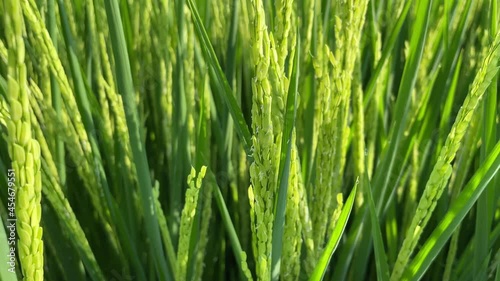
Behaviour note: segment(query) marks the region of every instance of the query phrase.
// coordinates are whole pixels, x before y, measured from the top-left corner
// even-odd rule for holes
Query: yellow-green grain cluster
[[[310,201],[315,253],[308,257],[310,264],[314,264],[321,254],[325,241],[326,233],[331,233],[334,226],[331,220],[336,205],[331,198],[342,190],[342,175],[344,171],[350,129],[348,125],[350,110],[351,91],[355,91],[354,100],[355,125],[358,135],[357,141],[362,141],[359,136],[362,135],[363,127],[360,115],[363,111],[361,102],[362,92],[359,81],[360,75],[354,75],[355,66],[359,55],[355,50],[359,49],[361,39],[360,34],[364,23],[367,1],[343,1],[335,2],[335,47],[333,50],[324,42],[328,39],[323,37],[323,27],[319,25],[318,40],[318,49],[313,62],[317,87],[316,106],[314,124],[314,130],[318,132],[316,149],[315,153],[316,169],[314,188],[311,192]],[[354,150],[359,154],[364,155],[364,146],[359,146]],[[358,170],[365,169],[356,164]],[[356,161],[363,161],[358,157]],[[353,86],[352,80],[356,81]]]
[[[9,119],[9,111],[8,104],[5,98],[4,97],[0,97],[0,124],[3,124],[1,125],[6,126],[6,120]]]
[[[38,142],[32,136],[32,128],[27,79],[27,70],[25,62],[25,48],[23,34],[24,26],[20,2],[14,1],[4,2],[7,12],[5,19],[6,33],[8,48],[8,75],[7,79],[9,111],[10,118],[6,120],[7,125],[9,154],[12,160],[12,168],[16,174],[15,186],[16,190],[16,211],[17,221],[16,228],[19,240],[17,246],[19,258],[22,269],[23,280],[33,280],[40,281],[44,279],[43,271],[44,263],[44,250],[42,237],[43,233],[40,223],[42,213],[41,202],[42,177],[41,172],[40,147]]]
[[[300,195],[300,185],[302,184],[300,171],[299,160],[296,147],[292,147],[291,154],[290,175],[287,196],[287,202],[285,218],[285,227],[283,237],[283,243],[281,271],[281,277],[287,280],[298,280],[300,274],[301,262],[302,234],[302,224],[300,214],[300,204],[303,199]],[[294,144],[296,138],[295,133],[294,133],[291,140]]]
[[[313,238],[315,249],[313,261],[317,259],[321,252],[319,249],[323,247],[329,217],[328,210],[330,209],[332,194],[334,194],[333,185],[334,176],[332,174],[332,167],[334,167],[334,157],[336,138],[339,138],[335,134],[336,125],[334,119],[340,103],[340,95],[333,95],[332,83],[338,82],[331,82],[334,77],[330,77],[330,73],[335,71],[335,65],[328,59],[333,57],[333,55],[327,46],[323,45],[317,56],[318,60],[315,67],[316,79],[318,79],[318,92],[316,117],[318,136],[316,158],[318,168],[316,173],[315,184],[315,188],[311,193],[310,202],[313,232]]]
[[[203,166],[200,170],[198,174],[196,174],[196,170],[192,168],[187,181],[189,187],[186,192],[185,204],[182,213],[180,227],[179,243],[177,257],[176,280],[186,280],[190,243],[190,238],[193,225],[193,221],[196,214],[199,194],[203,179],[206,173],[206,166]]]
[[[262,280],[269,280],[271,272],[272,233],[274,218],[274,203],[277,186],[277,175],[279,163],[279,140],[274,139],[277,133],[275,128],[282,120],[276,111],[279,104],[278,100],[281,100],[281,106],[283,106],[282,94],[275,88],[268,77],[272,76],[277,80],[279,76],[271,66],[275,51],[272,47],[272,39],[267,30],[266,19],[262,0],[251,1],[251,17],[253,22],[252,31],[252,57],[254,64],[254,77],[252,83],[252,128],[254,134],[252,138],[253,150],[253,162],[250,167],[250,176],[252,185],[249,189],[249,197],[251,208],[251,225],[253,236],[253,245],[257,274]]]
[[[495,237],[500,231],[500,204],[498,187],[499,121],[497,64],[500,58],[498,27],[500,9],[496,0],[461,1],[283,0],[159,0],[155,1],[109,0],[0,0],[0,170],[0,186],[11,184],[14,170],[17,187],[17,233],[6,228],[7,239],[0,228],[0,255],[4,256],[15,239],[15,269],[0,266],[0,281],[10,274],[16,280],[163,280],[168,281],[231,280],[293,281],[304,280],[467,280],[500,277]],[[0,217],[9,222],[12,192],[0,189]]]
[[[402,248],[398,255],[394,270],[391,276],[391,280],[399,280],[411,255],[417,244],[421,235],[431,216],[436,206],[438,200],[441,196],[452,173],[452,167],[451,163],[455,157],[456,153],[460,146],[463,138],[470,123],[473,115],[486,90],[490,84],[498,69],[498,62],[500,55],[498,48],[500,41],[500,34],[497,34],[490,48],[486,50],[484,59],[472,84],[470,91],[465,100],[459,112],[443,147],[441,151],[427,183],[423,194],[418,204],[416,212],[413,218],[404,240]]]

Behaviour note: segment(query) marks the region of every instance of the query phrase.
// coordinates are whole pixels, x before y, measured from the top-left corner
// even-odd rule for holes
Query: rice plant
[[[223,0],[217,1],[201,0],[0,0],[0,218],[0,281],[27,280],[145,280],[177,281],[190,280],[381,280],[500,280],[500,105],[498,93],[498,69],[500,65],[499,9],[497,0]]]

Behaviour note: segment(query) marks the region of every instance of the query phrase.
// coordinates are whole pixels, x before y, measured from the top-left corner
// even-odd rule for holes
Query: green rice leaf
[[[216,181],[215,176],[211,171],[208,171],[208,176],[209,180],[213,183],[215,188],[213,188],[215,200],[217,204],[220,213],[226,230],[228,232],[235,259],[236,259],[238,264],[241,271],[240,273],[243,280],[253,280],[252,276],[248,268],[246,260],[247,255],[242,249],[238,236],[222,194],[221,190]]]
[[[366,89],[364,99],[364,107],[368,107],[367,106],[375,91],[376,81],[380,78],[380,74],[383,68],[395,47],[397,40],[407,16],[413,1],[406,1],[401,13],[398,18],[393,28],[390,33],[389,38],[383,48],[381,57],[376,66],[372,75],[371,76]]]
[[[377,271],[377,280],[382,281],[388,281],[390,277],[389,268],[387,257],[384,246],[384,244],[380,227],[380,222],[377,215],[372,193],[370,182],[368,175],[365,170],[364,181],[365,193],[366,193],[370,215],[371,223],[371,232],[374,240],[375,260]]]
[[[348,221],[354,202],[359,182],[357,181],[354,186],[343,208],[339,218],[336,224],[325,249],[309,280],[312,281],[316,281],[323,280],[326,271],[331,258],[337,247],[339,243]]]
[[[146,229],[146,233],[149,239],[149,247],[152,254],[153,263],[161,279],[166,280],[173,280],[172,274],[168,269],[161,240],[159,225],[154,206],[154,200],[152,192],[152,182],[150,176],[149,165],[147,161],[146,152],[142,140],[140,123],[134,97],[134,91],[129,59],[125,39],[118,2],[115,0],[105,1],[106,14],[110,30],[111,40],[116,67],[115,67],[118,89],[122,95],[125,108],[126,120],[129,131],[129,136],[140,189],[140,198],[144,212],[144,217]]]
[[[500,281],[500,262],[499,262],[496,269],[496,274],[495,281]]]
[[[235,122],[236,130],[241,139],[242,143],[249,156],[251,153],[251,137],[249,128],[244,118],[243,113],[239,107],[224,73],[218,61],[217,57],[209,39],[201,18],[192,0],[188,0],[187,2],[193,14],[193,19],[198,37],[201,42],[201,46],[206,60],[207,60],[210,76],[218,89],[214,92],[219,95],[225,101],[231,115]]]

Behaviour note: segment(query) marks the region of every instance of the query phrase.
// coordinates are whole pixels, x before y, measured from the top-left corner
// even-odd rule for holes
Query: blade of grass
[[[474,254],[473,256],[474,248],[474,236],[468,242],[466,247],[460,258],[456,263],[454,271],[452,275],[452,280],[461,280],[459,281],[466,280],[472,280],[473,274],[473,262]],[[493,248],[497,241],[500,237],[500,224],[497,224],[490,234],[488,239],[489,241],[489,247]]]
[[[408,280],[420,280],[435,258],[446,244],[448,240],[494,177],[500,169],[500,142],[499,141],[483,164],[476,172],[465,188],[451,205],[449,210],[441,221],[439,225],[427,240],[405,271],[403,279]]]
[[[175,277],[176,271],[175,273],[176,268],[175,266],[177,263],[175,252],[168,226],[166,218],[161,207],[161,203],[159,201],[159,192],[160,188],[157,180],[154,187],[155,199],[155,208],[158,215],[158,219],[161,233],[165,250],[169,264],[168,264]]]
[[[488,272],[489,259],[492,253],[491,249],[485,256],[482,260],[478,269],[471,272],[472,276],[473,276],[471,280],[486,280],[489,278],[485,277],[485,279],[481,279],[484,271],[485,272],[488,273],[487,270]],[[457,281],[461,281],[463,280],[459,280]]]
[[[380,227],[380,222],[376,212],[375,204],[372,193],[370,181],[367,172],[365,171],[364,179],[364,183],[365,191],[366,196],[367,196],[371,222],[371,232],[374,240],[375,260],[377,271],[377,280],[382,281],[388,281],[390,277],[388,261],[384,246],[384,244]]]
[[[490,259],[488,244],[488,237],[494,217],[495,179],[493,180],[478,200],[476,216],[475,237],[474,270],[478,275],[476,280],[487,280],[487,269],[479,262],[484,260],[487,265]],[[484,160],[493,147],[497,140],[495,123],[497,118],[497,82],[492,82],[485,96],[483,104],[483,113],[482,144],[480,152],[480,159]],[[493,0],[489,4],[483,4],[484,9],[489,9],[490,23],[490,32],[493,36],[497,31],[497,1]],[[498,74],[496,74],[492,81],[497,81]],[[490,44],[494,39],[490,34]]]
[[[189,280],[198,280],[193,276],[201,276],[202,267],[200,264],[200,255],[204,254],[206,250],[208,225],[211,215],[206,213],[207,208],[211,208],[212,198],[212,186],[206,183],[201,189],[198,201],[197,210],[195,215],[191,234],[187,278]],[[198,87],[202,96],[200,98],[198,122],[196,137],[196,146],[195,169],[200,170],[204,163],[210,163],[210,128],[211,124],[208,101],[209,90],[208,89],[208,75],[204,73],[202,81]]]
[[[377,64],[373,73],[370,77],[367,87],[365,91],[364,100],[364,108],[367,108],[368,104],[373,96],[375,89],[376,83],[385,64],[389,58],[396,44],[397,40],[407,16],[413,1],[411,0],[406,2],[393,28],[390,33],[387,43],[384,44],[381,57]]]
[[[85,233],[70,205],[68,201],[61,192],[56,191],[54,187],[58,183],[49,183],[53,179],[48,176],[46,164],[42,164],[44,171],[44,182],[46,182],[43,189],[45,197],[53,207],[61,222],[61,228],[71,236],[71,240],[85,266],[87,273],[91,280],[98,281],[106,280],[96,260],[94,253],[91,249]]]
[[[92,118],[91,111],[84,82],[82,76],[75,49],[75,43],[69,27],[70,26],[64,2],[60,0],[58,0],[60,14],[60,18],[62,25],[64,38],[72,75],[78,108],[81,113],[84,126],[89,135],[89,138],[95,140],[95,131],[94,122]]]
[[[237,50],[237,39],[239,12],[239,0],[233,0],[232,3],[231,14],[231,18],[225,56],[226,63],[225,64],[224,72],[231,87],[235,87],[237,60],[236,56]],[[233,119],[229,117],[229,113],[227,109],[223,107],[224,105],[222,100],[220,104],[221,109],[225,109],[221,113],[223,114],[221,120],[225,135],[222,147],[225,148],[221,152],[221,158],[222,164],[219,171],[229,172],[229,170],[233,168],[232,165],[231,156],[234,144],[234,123]],[[216,97],[220,99],[220,95]],[[232,92],[236,92],[236,90]]]
[[[72,207],[62,191],[62,189],[57,180],[57,169],[50,152],[48,148],[47,142],[42,132],[40,124],[34,114],[32,118],[33,126],[35,135],[41,146],[42,158],[42,165],[43,177],[42,181],[44,185],[42,189],[43,194],[48,201],[52,206],[59,220],[62,229],[72,243],[84,265],[87,273],[90,279],[96,281],[106,280],[87,239],[87,236],[75,214]],[[34,102],[31,104],[33,111],[40,111]]]
[[[317,281],[322,280],[328,267],[329,262],[339,243],[348,221],[354,202],[359,182],[357,180],[344,206],[326,247],[308,281]]]
[[[205,29],[203,22],[192,0],[186,0],[193,15],[193,20],[198,38],[201,42],[202,49],[208,66],[211,79],[215,82],[217,89],[215,93],[219,94],[226,103],[233,119],[234,118],[236,130],[241,139],[241,141],[248,155],[251,155],[251,137],[249,128],[245,120],[242,112],[233,94],[233,92],[222,70]]]
[[[61,184],[64,188],[66,179],[65,178],[66,174],[64,143],[58,136],[55,136],[55,159],[59,174]],[[58,39],[55,11],[55,7],[54,0],[48,0],[47,5],[48,12],[47,23],[47,27],[55,49],[56,51],[58,47],[57,41]],[[51,73],[50,78],[51,91],[52,101],[55,111],[59,116],[61,113],[61,94],[56,80],[53,73]]]
[[[104,204],[109,210],[115,224],[110,226],[116,230],[120,236],[126,238],[121,240],[126,243],[125,247],[128,251],[134,266],[139,276],[144,279],[145,275],[139,259],[136,257],[137,250],[130,237],[132,230],[126,227],[120,213],[115,206],[112,196],[110,192],[97,141],[97,133],[94,121],[92,117],[91,108],[96,108],[96,102],[92,102],[94,96],[90,92],[90,88],[86,86],[85,80],[76,56],[75,49],[75,44],[69,26],[68,18],[66,12],[65,4],[60,0],[58,1],[61,20],[63,27],[63,36],[65,41],[70,63],[77,101],[77,104],[82,115],[83,122],[87,132],[92,149],[97,176],[100,180],[101,187],[103,190],[105,200]],[[127,206],[127,209],[133,209],[133,206]]]
[[[119,7],[121,23],[126,44],[127,54],[129,58],[130,66],[132,73],[136,73],[137,68],[135,64],[137,60],[135,58],[134,47],[133,49],[134,43],[134,33],[130,15],[130,9],[128,1],[119,1]]]
[[[496,269],[496,274],[495,281],[500,281],[500,262],[499,262]]]
[[[51,206],[46,206],[44,209],[43,221],[45,237],[43,241],[47,244],[46,248],[51,249],[52,253],[56,253],[56,257],[50,260],[57,264],[63,275],[66,280],[82,281],[86,280],[84,271],[80,257],[78,255],[78,251],[74,248],[69,239],[65,234],[60,225],[56,214]]]
[[[279,181],[279,189],[275,204],[274,217],[275,217],[272,236],[272,269],[271,274],[274,281],[279,280],[284,227],[285,227],[285,215],[286,209],[288,188],[290,175],[291,155],[292,148],[295,144],[292,141],[292,135],[295,123],[297,112],[297,101],[299,74],[300,41],[299,36],[296,36],[297,40],[294,61],[293,70],[287,96],[285,117],[284,124],[284,129],[281,147],[279,171],[278,177]]]
[[[215,175],[209,170],[207,172],[209,180],[213,183],[214,188],[213,189],[215,200],[219,210],[226,230],[228,234],[235,258],[241,271],[240,276],[245,280],[252,280],[252,276],[245,274],[246,271],[249,274],[248,268],[244,269],[243,264],[246,264],[246,260],[243,260],[242,255],[244,252],[242,248],[233,223],[232,222],[228,209],[226,205],[221,191],[215,179]]]
[[[455,97],[457,92],[456,89],[458,82],[458,78],[460,77],[460,73],[462,66],[463,57],[464,56],[460,55],[457,62],[457,66],[455,68],[453,76],[446,99],[444,105],[443,109],[440,115],[441,118],[439,127],[441,132],[440,139],[441,143],[445,143],[444,142],[446,135],[449,130],[449,123],[451,119],[451,115],[453,107],[453,102],[455,101]]]
[[[173,146],[172,151],[172,158],[176,160],[176,165],[172,165],[170,186],[169,191],[169,207],[170,227],[172,231],[174,244],[178,242],[180,218],[182,210],[183,194],[186,187],[183,183],[186,174],[189,174],[191,165],[189,148],[190,146],[190,136],[188,126],[190,112],[187,100],[188,92],[186,88],[187,83],[194,83],[188,80],[187,70],[184,62],[187,58],[188,53],[186,44],[189,36],[186,26],[186,22],[184,10],[185,6],[184,1],[180,0],[175,2],[175,8],[176,14],[178,43],[175,51],[176,61],[173,85],[172,102],[172,119],[176,120],[172,125]]]
[[[146,228],[146,234],[149,240],[149,247],[150,251],[153,255],[153,262],[160,278],[164,280],[173,280],[171,273],[168,269],[163,250],[158,222],[154,206],[154,200],[152,192],[152,184],[150,176],[149,165],[147,161],[146,152],[141,137],[141,129],[134,97],[134,91],[129,59],[125,39],[118,3],[116,0],[105,1],[105,8],[110,31],[112,48],[116,64],[115,68],[118,88],[122,96],[125,109],[127,126],[129,129],[129,136],[140,189],[140,199],[144,213],[144,217]]]
[[[374,199],[378,202],[377,211],[379,215],[383,205],[382,203],[390,183],[390,176],[386,175],[391,175],[396,163],[397,153],[400,149],[408,148],[399,146],[402,141],[405,129],[406,122],[408,115],[408,109],[411,103],[411,93],[416,81],[416,75],[422,56],[425,43],[429,20],[430,9],[433,0],[424,0],[419,6],[417,13],[417,17],[411,39],[410,48],[412,51],[406,63],[404,70],[403,75],[398,93],[396,104],[394,121],[390,138],[386,149],[386,153],[381,160],[379,168],[374,177],[375,186],[377,187]]]
[[[0,95],[1,93],[3,97],[6,98],[7,88],[7,83],[5,79],[1,74],[0,77]]]
[[[472,1],[468,0],[464,10],[459,16],[458,25],[449,45],[447,46],[443,65],[438,77],[434,93],[431,97],[430,105],[439,103],[443,100],[445,100],[445,107],[441,115],[438,110],[431,111],[424,117],[429,121],[441,117],[442,126],[441,126],[439,131],[440,133],[438,143],[438,150],[443,146],[452,123],[449,120],[449,115],[447,111],[446,104],[449,99],[451,103],[455,99],[456,92],[451,91],[455,69],[460,68],[456,66],[459,61],[459,56],[462,49],[461,46],[465,39],[464,35],[467,30],[467,25],[468,19],[473,16]],[[445,95],[440,94],[448,91],[449,94]]]
[[[228,80],[232,83],[235,75],[236,62],[237,40],[238,25],[239,9],[239,0],[232,0],[231,20],[230,29],[227,43],[226,54],[227,54],[225,68],[225,73]]]

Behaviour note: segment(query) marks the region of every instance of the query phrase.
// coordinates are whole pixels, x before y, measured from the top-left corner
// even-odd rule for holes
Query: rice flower
[[[24,17],[29,25],[31,33],[33,33],[34,45],[38,53],[42,54],[47,57],[48,64],[60,89],[65,108],[58,117],[57,113],[52,116],[54,121],[61,122],[68,126],[62,130],[58,131],[72,141],[67,147],[74,162],[79,164],[76,168],[82,178],[89,193],[92,197],[92,203],[96,206],[102,206],[103,196],[103,189],[96,189],[99,185],[95,175],[98,168],[93,166],[97,164],[93,159],[91,147],[88,134],[83,124],[83,120],[77,105],[73,89],[70,85],[70,83],[61,61],[48,32],[36,4],[33,0],[20,1],[23,11]],[[102,208],[95,207],[100,214],[104,212],[104,216],[109,222],[109,212],[101,211]],[[54,109],[48,107],[44,109],[49,111]],[[69,128],[73,132],[68,132]]]
[[[317,168],[314,181],[314,187],[309,196],[311,211],[313,240],[315,248],[314,254],[308,257],[308,264],[315,264],[322,252],[327,232],[330,233],[333,229],[334,224],[330,220],[336,210],[336,204],[332,198],[333,194],[339,193],[341,189],[350,130],[348,124],[350,109],[351,92],[362,90],[357,86],[352,84],[354,71],[359,54],[356,50],[360,48],[360,36],[364,21],[367,4],[366,0],[342,1],[335,2],[335,47],[331,51],[328,45],[328,38],[323,38],[323,26],[318,25],[318,48],[313,64],[317,83],[314,126],[318,133],[315,160]],[[355,102],[357,115],[355,127],[360,135],[363,128],[359,115],[363,112],[360,102],[361,92],[357,92]],[[364,150],[362,145],[355,151]],[[357,166],[358,170],[365,168]]]
[[[399,280],[402,275],[410,257],[418,242],[420,237],[436,206],[437,202],[441,196],[452,173],[452,168],[451,163],[453,160],[472,119],[473,113],[498,70],[497,64],[500,57],[500,53],[497,48],[500,43],[500,33],[497,33],[494,41],[488,50],[479,70],[475,77],[471,89],[458,113],[456,119],[448,136],[430,176],[422,196],[418,204],[417,209],[407,233],[397,259],[393,272],[391,276],[391,280]]]
[[[43,231],[40,226],[41,214],[41,190],[42,186],[41,173],[40,147],[38,142],[32,138],[32,129],[25,59],[25,49],[23,35],[23,18],[20,3],[16,1],[6,1],[7,12],[6,19],[6,34],[8,45],[8,78],[7,76],[9,110],[10,118],[6,120],[8,135],[8,148],[12,161],[12,168],[16,174],[16,208],[17,222],[16,227],[19,239],[18,248],[19,258],[22,268],[23,280],[43,280],[43,268],[44,264],[43,253],[43,243],[42,239]]]
[[[275,36],[277,49],[278,65],[280,69],[284,69],[285,60],[288,54],[288,43],[290,30],[292,25],[291,22],[293,6],[293,1],[289,0],[275,0],[276,16],[274,30],[274,34]]]
[[[345,166],[348,142],[350,131],[348,124],[350,108],[349,103],[351,98],[352,86],[353,77],[355,66],[359,56],[358,52],[354,51],[360,48],[361,33],[365,19],[368,0],[354,0],[352,1],[341,1],[335,3],[337,12],[335,24],[335,33],[336,47],[332,55],[329,56],[332,63],[335,66],[332,81],[332,95],[339,96],[340,100],[338,111],[334,116],[334,125],[336,122],[336,129],[334,129],[334,162],[335,164],[332,177],[333,181],[333,192],[338,194],[342,185],[342,175]],[[333,212],[334,204],[331,204],[331,208],[329,212]],[[338,63],[342,67],[336,67]],[[333,230],[330,226],[329,231]]]
[[[384,90],[385,90],[384,83],[388,73],[388,65],[387,63],[382,67],[381,74],[382,79],[378,79],[375,84],[374,96],[371,101],[368,105],[366,110],[367,112],[365,116],[365,123],[369,123],[370,119],[372,121],[370,126],[366,126],[366,148],[367,152],[366,159],[366,168],[369,178],[372,178],[373,169],[375,160],[375,153],[376,135],[378,127],[378,120],[377,122],[378,114],[377,109]],[[379,63],[381,56],[381,33],[377,30],[374,51],[374,63]]]
[[[361,69],[360,60],[358,56],[358,61],[356,65],[356,73],[352,87],[353,94],[352,95],[353,127],[353,141],[352,145],[353,151],[353,158],[355,159],[354,168],[355,175],[360,178],[364,175],[366,167],[365,166],[365,129],[364,118],[363,95],[363,91],[361,83]],[[362,207],[364,200],[364,181],[360,181],[361,191],[356,198],[356,207]]]
[[[299,160],[296,146],[292,146],[291,154],[290,173],[289,185],[287,195],[287,202],[285,218],[285,224],[282,253],[283,260],[281,266],[281,277],[285,280],[298,280],[300,271],[300,260],[302,244],[302,239],[301,235],[302,231],[302,224],[300,216],[300,203],[301,199],[299,191],[299,185],[301,182],[299,179],[301,175],[299,167]],[[295,143],[295,130],[292,136],[292,143]]]
[[[218,42],[227,42],[227,36],[228,34],[227,29],[229,25],[225,22],[230,18],[232,1],[224,0],[219,1],[210,1],[208,5],[212,11],[213,14],[212,19],[212,26],[213,26],[210,30],[210,37],[215,44],[221,44]]]
[[[270,46],[271,42],[267,29],[262,1],[253,0],[251,9],[254,23],[252,33],[252,56],[255,66],[255,76],[252,83],[252,127],[255,135],[252,137],[254,162],[250,165],[250,175],[252,185],[249,189],[249,198],[251,206],[251,224],[253,236],[253,244],[257,275],[262,281],[270,280],[271,274],[271,259],[274,200],[277,184],[277,175],[279,150],[274,138],[273,117],[272,111],[273,97],[271,84],[268,78],[270,66],[270,57],[272,53]]]
[[[207,167],[203,165],[197,176],[196,169],[192,168],[187,180],[189,187],[186,192],[186,198],[184,207],[182,211],[180,226],[179,245],[177,255],[177,271],[176,280],[186,280],[187,269],[189,253],[189,248],[194,218],[196,214],[199,194],[203,179],[206,173]]]
[[[40,145],[41,156],[42,160],[42,166],[43,192],[47,199],[60,216],[64,216],[64,220],[62,220],[62,228],[69,233],[72,237],[76,247],[82,254],[89,264],[88,269],[90,275],[95,276],[100,280],[105,278],[97,263],[96,259],[83,230],[69,202],[65,196],[60,185],[60,179],[57,168],[41,127],[37,119],[42,113],[35,98],[37,92],[41,93],[35,84],[31,84],[30,88],[33,94],[30,98],[33,111],[31,117],[32,127],[35,135]]]
[[[340,101],[338,95],[333,97],[331,89],[331,79],[328,73],[334,64],[330,64],[326,58],[333,55],[327,45],[323,45],[322,50],[318,52],[317,61],[315,65],[315,72],[318,80],[317,101],[317,117],[315,121],[317,124],[319,132],[316,156],[317,166],[318,167],[314,184],[315,186],[310,197],[311,206],[313,209],[311,212],[313,232],[313,240],[316,248],[314,260],[319,257],[324,241],[329,215],[324,212],[324,210],[329,210],[331,202],[333,179],[331,170],[334,165],[334,139],[335,125],[334,120]],[[334,68],[333,72],[337,71]]]
[[[4,126],[6,126],[6,120],[10,118],[9,110],[7,101],[6,100],[3,96],[0,96],[0,124]]]

